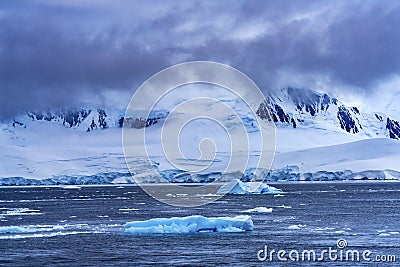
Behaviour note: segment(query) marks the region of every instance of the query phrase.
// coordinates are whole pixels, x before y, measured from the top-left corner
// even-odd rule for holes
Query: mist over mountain
[[[146,1],[98,1],[94,3],[90,1],[43,1],[23,2],[6,0],[2,2],[0,18],[0,120],[11,119],[23,111],[81,107],[87,102],[99,103],[99,107],[109,102],[108,97],[102,97],[110,91],[132,95],[137,87],[153,74],[174,64],[190,61],[207,60],[225,63],[242,71],[261,87],[281,88],[289,86],[319,89],[335,96],[351,106],[366,103],[373,108],[379,100],[378,107],[388,104],[395,92],[399,92],[400,54],[398,49],[400,41],[400,2],[387,0],[379,1],[309,1],[299,4],[296,0],[277,3],[273,1],[196,1],[192,2],[172,1],[157,1],[153,3]]]
[[[393,117],[381,112],[370,113],[364,112],[361,108],[357,107],[348,106],[338,99],[325,93],[319,93],[309,89],[301,88],[288,87],[269,92],[264,101],[260,99],[260,104],[257,114],[260,118],[272,120],[277,127],[302,128],[325,128],[336,131],[344,131],[351,134],[359,135],[369,137],[387,137],[395,139],[400,139],[400,129],[399,122],[400,116]],[[129,123],[138,127],[148,127],[167,116],[166,112],[154,110],[151,114],[149,118],[124,118],[125,109],[119,108],[74,108],[54,110],[40,110],[28,112],[27,114],[14,118],[12,122],[13,127],[25,127],[35,121],[44,121],[61,124],[67,128],[89,131],[100,129],[105,129],[115,127],[122,127],[123,123]],[[268,117],[269,113],[273,117]]]

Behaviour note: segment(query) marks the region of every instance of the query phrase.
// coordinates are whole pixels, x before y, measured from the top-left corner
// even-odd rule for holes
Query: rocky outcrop
[[[350,133],[358,133],[359,131],[355,120],[349,110],[344,106],[340,106],[338,111],[337,113],[337,117],[339,121],[341,128],[346,131]]]
[[[389,133],[389,137],[395,139],[400,139],[400,126],[398,121],[393,120],[389,118],[387,118],[386,127]]]

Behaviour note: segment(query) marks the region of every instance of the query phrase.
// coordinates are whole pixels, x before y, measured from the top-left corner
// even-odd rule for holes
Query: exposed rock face
[[[340,123],[341,128],[344,130],[345,130],[350,133],[358,133],[359,131],[359,129],[358,129],[355,121],[352,116],[350,112],[346,107],[342,105],[342,106],[339,107],[339,110],[337,114],[338,119]]]
[[[87,131],[91,131],[97,129],[104,129],[109,127],[108,116],[104,109],[80,109],[72,108],[70,109],[51,110],[41,111],[32,111],[27,114],[31,121],[44,121],[61,123],[63,125],[69,128],[82,128]],[[20,121],[14,120],[13,127],[24,125]]]
[[[79,109],[68,109],[64,110],[60,110],[52,112],[53,111],[33,111],[28,113],[28,115],[32,120],[36,120],[41,121],[39,120],[52,121],[60,121],[66,126],[70,127],[74,127],[78,125],[88,117],[88,116],[91,112],[91,110]]]
[[[291,127],[295,128],[310,127],[325,127],[328,125],[333,126],[352,134],[356,134],[361,133],[370,136],[384,136],[396,139],[400,139],[400,125],[398,121],[388,117],[384,114],[371,114],[363,113],[359,108],[346,106],[341,101],[326,94],[322,94],[306,89],[294,88],[290,87],[288,88],[283,88],[267,96],[265,100],[258,107],[257,114],[260,118],[273,121],[277,127]]]
[[[400,139],[400,126],[398,121],[393,120],[389,118],[387,118],[386,127],[387,131],[388,130],[390,138],[396,139]]]
[[[167,117],[169,113],[166,111],[156,111],[154,112],[150,112],[149,117],[147,118],[143,118],[142,116],[125,118],[125,117],[120,118],[118,122],[119,126],[120,127],[124,126],[130,128],[134,128],[139,129],[150,126],[157,123],[162,119],[166,118]]]

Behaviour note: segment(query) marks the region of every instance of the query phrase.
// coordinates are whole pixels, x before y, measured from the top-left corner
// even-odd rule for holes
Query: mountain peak
[[[260,103],[257,114],[260,118],[274,121],[277,127],[304,128],[313,128],[324,129],[332,131],[342,131],[352,134],[362,135],[368,137],[386,137],[396,139],[400,139],[400,125],[397,119],[382,113],[367,113],[357,107],[351,107],[346,105],[338,99],[327,94],[318,92],[305,88],[288,87],[272,91],[267,95],[265,100]],[[134,127],[149,127],[165,117],[169,114],[167,110],[158,110],[152,111],[149,118],[124,118],[125,110],[110,109],[106,110],[102,108],[73,108],[68,109],[33,111],[17,118],[12,123],[13,128],[27,128],[31,124],[39,121],[62,125],[68,128],[79,129],[83,131],[90,131],[98,129],[104,129],[112,127],[122,127],[122,123],[128,123]]]
[[[356,134],[365,135],[369,137],[387,137],[399,139],[400,129],[398,121],[391,119],[384,114],[379,115],[366,113],[356,107],[348,107],[336,98],[331,96],[326,93],[321,93],[305,88],[286,87],[272,92],[267,96],[265,101],[260,105],[257,114],[263,119],[267,119],[268,113],[266,109],[270,110],[272,119],[278,127],[308,128],[309,127],[327,129],[336,129],[345,131],[352,134]]]

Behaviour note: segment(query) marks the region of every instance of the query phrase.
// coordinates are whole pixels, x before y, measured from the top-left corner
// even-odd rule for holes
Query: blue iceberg
[[[284,192],[282,190],[271,186],[265,183],[249,182],[243,182],[239,180],[236,181],[233,181],[234,184],[227,184],[223,186],[218,190],[218,194],[224,194],[222,195],[229,194],[280,194]]]
[[[212,217],[208,218],[203,216],[196,215],[192,216],[167,218],[156,218],[143,221],[139,221],[127,222],[125,225],[125,233],[130,234],[153,234],[176,233],[188,233],[211,232],[241,232],[253,230],[253,222],[250,216],[245,215],[233,217]]]

